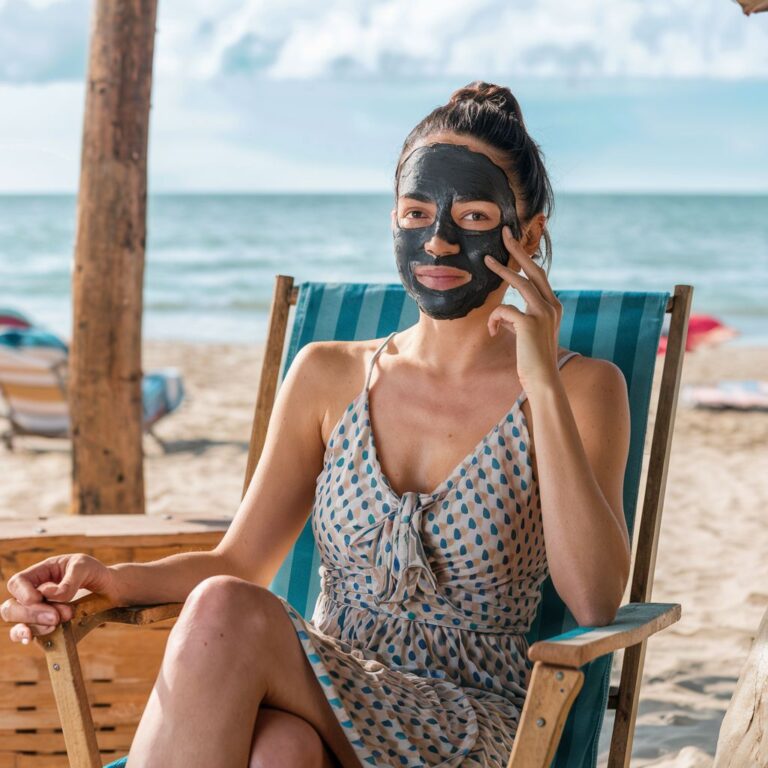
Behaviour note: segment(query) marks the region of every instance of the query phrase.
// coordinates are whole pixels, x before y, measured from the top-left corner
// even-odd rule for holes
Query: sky
[[[556,191],[768,193],[768,13],[745,17],[734,0],[373,0],[159,0],[150,129],[149,188],[152,192],[257,191],[391,191],[393,170],[405,135],[434,108],[448,100],[452,91],[477,78],[508,86],[519,98],[530,134],[541,145]],[[85,0],[0,0],[0,192],[75,192],[78,181],[91,4]]]

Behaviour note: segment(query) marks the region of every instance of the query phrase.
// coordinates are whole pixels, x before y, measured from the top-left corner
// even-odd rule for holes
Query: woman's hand
[[[105,595],[117,603],[117,592],[112,571],[97,559],[87,554],[66,554],[50,557],[11,576],[6,585],[12,597],[0,604],[0,618],[6,622],[18,622],[10,630],[10,639],[15,642],[30,643],[32,636],[51,634],[60,622],[70,621],[74,608],[68,603],[81,588]]]
[[[536,264],[512,235],[509,225],[502,228],[503,240],[512,260],[518,263],[526,277],[488,255],[484,258],[486,265],[519,292],[527,303],[525,313],[512,305],[502,304],[494,309],[488,319],[489,334],[496,335],[500,324],[508,325],[516,334],[517,368],[522,387],[529,396],[536,389],[548,387],[558,374],[557,361],[559,329],[562,316],[562,306],[551,287],[543,268]]]

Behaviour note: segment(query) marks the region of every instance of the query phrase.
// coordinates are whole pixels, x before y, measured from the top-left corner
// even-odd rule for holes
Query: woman
[[[614,618],[628,577],[629,547],[622,507],[622,485],[630,436],[625,379],[614,365],[561,349],[557,343],[561,307],[539,262],[550,257],[546,222],[553,197],[538,147],[527,134],[517,101],[506,88],[475,81],[427,116],[406,138],[396,172],[396,202],[392,222],[398,272],[420,309],[419,323],[382,341],[312,343],[299,352],[279,390],[260,462],[230,529],[214,551],[174,555],[151,563],[105,566],[90,556],[68,555],[48,559],[11,577],[2,613],[16,641],[47,632],[72,614],[67,602],[81,586],[108,595],[118,605],[187,601],[169,639],[161,669],[131,748],[129,766],[439,766],[506,766],[530,673],[524,636],[535,613],[546,573],[580,624],[607,624]],[[310,514],[322,560],[322,592],[311,624],[266,589]],[[525,298],[526,312],[501,303],[509,285]]]

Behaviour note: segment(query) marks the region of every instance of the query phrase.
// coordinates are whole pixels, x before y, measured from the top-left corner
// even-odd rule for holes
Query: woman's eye
[[[462,218],[466,218],[468,216],[477,216],[482,218],[474,218],[470,220],[474,221],[480,221],[489,219],[485,214],[479,211],[472,211],[468,213]]]
[[[417,210],[413,210],[411,211],[407,211],[404,215],[405,218],[408,218],[410,214],[419,214],[410,218],[421,218],[425,212]]]

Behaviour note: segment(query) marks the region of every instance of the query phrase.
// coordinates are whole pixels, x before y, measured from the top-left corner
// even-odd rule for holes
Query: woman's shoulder
[[[374,351],[385,341],[386,336],[379,339],[346,341],[340,340],[312,341],[304,345],[297,356],[297,361],[319,386],[326,382],[335,390],[344,390],[349,387],[355,388],[364,377],[366,366],[369,362]]]
[[[386,336],[378,339],[360,340],[334,340],[314,341],[306,343],[301,351],[304,356],[313,358],[321,361],[327,365],[340,365],[347,367],[352,363],[361,361],[386,341]]]
[[[311,342],[304,346],[299,354],[303,357],[304,370],[313,383],[313,396],[319,404],[322,414],[321,433],[326,446],[332,431],[348,406],[363,391],[367,367],[376,348],[384,342],[385,338],[380,339],[351,341],[319,341]]]
[[[612,397],[626,398],[627,394],[626,380],[620,368],[610,360],[583,355],[561,346],[558,351],[558,359],[562,364],[561,372],[563,381],[570,400],[579,400],[594,404],[599,403],[601,398]]]

